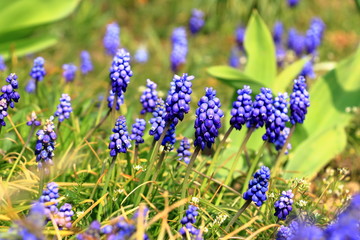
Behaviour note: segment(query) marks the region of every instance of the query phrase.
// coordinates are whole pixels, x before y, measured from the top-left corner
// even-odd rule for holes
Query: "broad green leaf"
[[[307,57],[299,60],[293,63],[289,66],[287,67],[277,76],[273,86],[273,92],[277,93],[278,92],[284,92],[292,81],[297,77],[303,68],[304,64],[310,59]]]
[[[10,53],[13,49],[15,55],[19,57],[27,54],[36,52],[56,44],[57,40],[54,36],[48,36],[44,35],[44,36],[37,37],[15,41],[7,43],[3,43],[0,47],[0,55],[1,55],[6,59],[10,57]]]
[[[53,0],[45,0],[47,1],[39,0],[15,0],[17,1],[0,0],[0,6],[2,6],[0,9],[0,34],[27,28],[45,24],[59,20],[65,17],[71,13],[76,7],[81,0],[67,0],[63,1]]]
[[[238,89],[243,87],[243,85],[248,85],[252,88],[254,89],[258,89],[263,86],[262,84],[256,81],[250,77],[239,70],[225,65],[221,66],[214,66],[207,69],[208,74],[226,84],[236,89]]]
[[[246,30],[244,44],[245,48],[248,58],[247,63],[245,69],[245,74],[251,77],[261,83],[265,86],[273,86],[276,76],[276,60],[275,49],[271,33],[257,11],[254,11],[251,17],[248,25]]]
[[[343,151],[346,146],[346,133],[343,127],[336,127],[320,132],[317,134],[311,134],[302,144],[298,146],[295,153],[290,155],[290,159],[288,164],[285,170],[287,172],[284,177],[286,178],[293,177],[307,177],[311,178],[315,176],[317,172],[321,170],[332,158]]]

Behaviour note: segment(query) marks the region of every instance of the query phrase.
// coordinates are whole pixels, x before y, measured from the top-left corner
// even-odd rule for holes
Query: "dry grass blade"
[[[7,117],[15,132],[23,146],[25,143],[21,135],[18,131],[15,125],[12,120],[11,116],[9,114]]]
[[[258,219],[260,218],[257,216],[251,219],[245,224],[239,228],[230,233],[222,238],[220,239],[223,240],[229,239],[231,238],[237,234],[241,231],[245,229],[251,225]]]
[[[166,208],[161,212],[156,215],[150,220],[146,226],[146,228],[150,226],[154,223],[156,222],[167,215],[168,213],[177,208],[187,203],[188,201],[187,199],[183,199],[179,201],[174,203],[174,204]]]
[[[269,225],[268,225],[259,229],[253,233],[248,237],[244,240],[248,240],[252,239],[260,233],[267,230],[268,229],[274,227],[278,227],[281,225],[275,224],[271,224]]]

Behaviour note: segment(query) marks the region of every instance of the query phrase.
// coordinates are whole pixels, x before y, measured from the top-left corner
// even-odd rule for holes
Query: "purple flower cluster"
[[[115,127],[112,129],[113,133],[110,137],[109,150],[110,148],[110,156],[113,157],[117,156],[118,153],[126,153],[127,149],[131,147],[130,139],[127,131],[126,120],[124,116],[120,116],[117,120],[115,124]]]
[[[304,76],[306,78],[312,78],[312,79],[316,77],[313,66],[313,60],[308,60],[310,61],[306,62],[302,70],[299,75],[300,76]]]
[[[97,221],[96,220],[92,222],[87,230],[83,233],[79,234],[76,236],[78,240],[100,240],[100,232],[101,224]]]
[[[9,106],[12,108],[14,108],[14,102],[18,102],[20,98],[20,96],[18,92],[16,92],[16,89],[18,89],[18,84],[17,75],[14,73],[12,73],[7,77],[6,82],[10,84],[8,84],[3,86],[1,89],[2,94],[0,96],[0,100],[3,99],[5,99],[8,106]]]
[[[309,224],[303,221],[295,220],[293,220],[289,225],[288,227],[284,226],[280,226],[279,231],[278,230],[276,239],[279,240],[320,240],[325,239],[323,231],[319,228],[314,225]]]
[[[286,142],[287,139],[289,134],[290,134],[290,128],[286,127],[285,126],[284,130],[283,130],[275,141],[274,144],[277,151],[280,151]],[[291,150],[292,147],[290,143],[288,143],[287,147],[287,151],[286,149],[285,154],[288,154],[288,150]]]
[[[277,45],[282,43],[282,38],[284,31],[283,23],[279,21],[277,21],[274,26],[273,31],[273,39],[275,44]]]
[[[186,58],[188,50],[188,44],[187,40],[186,31],[184,27],[178,27],[173,30],[172,37],[171,36],[172,48],[171,54],[170,56],[171,68],[173,72],[177,72],[179,70],[180,66],[186,62]]]
[[[109,24],[108,23],[105,35],[103,39],[103,44],[106,50],[106,53],[109,55],[114,56],[116,53],[120,45],[120,28],[118,24],[114,22]]]
[[[140,46],[135,53],[134,56],[135,61],[139,63],[146,63],[148,60],[149,56],[148,56],[149,54],[147,48],[144,46]]]
[[[288,6],[292,8],[297,6],[300,0],[287,0]]]
[[[191,163],[190,162],[190,158],[191,154],[190,149],[190,144],[188,138],[185,137],[181,140],[179,148],[177,150],[178,156],[177,154],[178,158],[179,161],[183,161],[187,164]]]
[[[59,118],[59,122],[63,122],[65,119],[69,119],[70,115],[70,114],[72,111],[71,103],[71,99],[69,95],[67,94],[62,94],[61,98],[60,99],[60,103],[57,107],[57,109],[55,113],[54,112],[54,117],[58,117]]]
[[[262,166],[253,176],[254,178],[249,182],[248,186],[248,190],[243,194],[243,198],[246,200],[250,200],[254,202],[257,206],[261,206],[267,199],[266,193],[268,190],[269,181],[270,177],[270,170],[267,166]]]
[[[292,207],[294,195],[292,192],[292,190],[287,190],[289,191],[283,191],[278,201],[276,201],[274,205],[275,209],[275,213],[274,215],[279,218],[277,219],[283,220],[287,219],[286,218],[292,210]]]
[[[315,54],[316,50],[320,45],[322,41],[323,35],[325,29],[325,25],[323,21],[319,18],[313,18],[310,24],[310,26],[306,33],[305,44],[306,52],[309,54]]]
[[[168,122],[173,122],[177,124],[179,120],[182,121],[185,114],[189,112],[190,108],[190,105],[192,89],[191,90],[192,84],[191,82],[194,78],[194,76],[189,76],[185,72],[181,77],[175,74],[173,80],[171,84],[166,101],[166,113],[165,120]]]
[[[72,205],[68,203],[65,203],[65,204],[61,206],[59,210],[55,215],[54,217],[55,221],[59,228],[60,229],[66,228],[69,229],[73,226],[72,225],[71,219],[74,214],[74,213],[72,210]]]
[[[36,144],[35,149],[36,160],[38,164],[38,168],[40,169],[44,168],[45,172],[48,172],[48,168],[53,165],[53,159],[55,147],[55,141],[57,138],[57,136],[54,130],[53,118],[51,117],[50,119],[46,120],[45,124],[43,128],[43,129],[38,130],[36,134],[37,136],[37,140]]]
[[[54,214],[58,212],[58,207],[57,209],[59,194],[59,189],[58,185],[54,182],[49,182],[46,187],[43,191],[41,197],[40,195],[39,202],[47,205],[45,207],[45,212],[46,216],[49,216],[49,214]],[[51,203],[51,205],[48,205],[48,203]]]
[[[204,25],[205,24],[204,15],[203,11],[202,11],[198,9],[194,9],[193,8],[191,17],[189,21],[189,28],[192,34],[194,34],[194,35],[200,31]]]
[[[196,111],[196,118],[194,126],[195,130],[195,135],[194,146],[204,149],[206,145],[210,149],[215,140],[218,135],[218,130],[221,126],[221,119],[224,115],[223,111],[220,109],[221,105],[219,98],[216,97],[216,91],[211,88],[206,88],[206,92],[204,96],[200,99],[198,103],[198,107]]]
[[[246,85],[241,89],[237,90],[237,95],[238,93],[237,99],[233,102],[232,106],[230,123],[235,129],[240,130],[241,130],[242,126],[248,122],[249,121],[252,114],[252,99],[251,97],[252,91],[250,87]]]
[[[201,235],[201,231],[194,226],[192,225],[196,223],[196,218],[198,215],[198,211],[197,213],[198,208],[197,207],[193,205],[189,205],[184,217],[180,221],[182,225],[184,225],[179,231],[180,234],[185,238],[186,238],[186,234],[187,232],[193,237],[190,239],[199,240],[203,239]]]
[[[157,98],[158,100],[157,84],[152,81],[149,79],[147,79],[146,89],[145,89],[140,98],[140,102],[142,105],[142,109],[140,113],[140,114],[144,114],[148,112],[151,113],[154,111],[156,104]]]
[[[4,71],[6,69],[6,65],[4,59],[2,55],[0,55],[0,71]]]
[[[37,57],[34,61],[33,67],[29,73],[30,77],[36,81],[42,81],[44,78],[46,74],[46,72],[44,66],[45,61],[44,58],[40,57]]]
[[[75,78],[76,74],[77,68],[74,64],[65,64],[62,66],[63,70],[62,76],[63,76],[66,82],[73,82]]]
[[[297,32],[296,30],[292,28],[292,29],[289,30],[288,35],[288,44],[287,44],[289,49],[293,50],[295,54],[299,57],[302,55],[305,49],[305,37]]]
[[[263,126],[273,114],[273,97],[271,89],[267,88],[261,88],[261,92],[257,95],[256,94],[255,100],[253,103],[253,109],[251,113],[251,117],[248,123],[247,124],[249,128],[258,128]]]
[[[163,140],[161,144],[163,147],[164,145],[164,151],[169,151],[173,150],[175,142],[176,142],[176,138],[175,127],[176,125],[173,123],[172,123],[169,128],[165,135]]]
[[[107,99],[108,104],[108,108],[111,109],[113,108],[115,97],[116,97],[117,100],[116,103],[115,109],[118,110],[120,109],[120,107],[124,102],[124,95],[122,94],[119,95],[121,96],[116,96],[115,95],[111,89],[109,92],[109,95]]]
[[[112,90],[118,97],[125,93],[128,85],[133,74],[130,63],[130,53],[126,51],[126,50],[122,48],[117,51],[116,54],[113,59],[112,65],[110,69],[110,77],[112,88]]]
[[[29,126],[40,126],[41,124],[41,123],[38,119],[37,121],[37,116],[35,112],[33,111],[31,114],[30,120],[27,122],[28,127]]]
[[[290,107],[291,113],[290,120],[292,124],[300,123],[304,123],[306,112],[307,114],[307,109],[310,105],[309,94],[307,90],[307,86],[305,77],[299,76],[298,78],[294,80],[293,92],[290,96]]]
[[[240,65],[240,55],[239,50],[235,47],[231,49],[229,58],[228,62],[229,66],[230,66],[234,68],[238,68]]]
[[[150,120],[149,122],[151,125],[151,129],[149,130],[149,134],[152,136],[154,136],[154,140],[157,141],[159,140],[161,135],[164,130],[166,124],[165,119],[166,112],[165,109],[165,105],[164,101],[160,98],[159,97],[156,103],[156,106],[153,112],[153,116]]]
[[[88,51],[82,51],[80,55],[81,62],[80,67],[82,74],[85,75],[92,71],[93,69],[92,60],[91,62],[91,57]]]
[[[132,126],[132,134],[130,135],[130,139],[133,140],[135,140],[135,144],[138,145],[144,142],[143,135],[144,135],[144,131],[146,127],[146,121],[143,119],[141,119],[137,118]]]
[[[8,116],[8,111],[7,113],[8,107],[8,105],[6,99],[0,99],[0,127],[2,126],[6,126],[5,118]]]
[[[246,28],[242,26],[240,26],[236,29],[235,34],[235,39],[239,49],[242,50],[244,50],[244,44],[245,34]]]

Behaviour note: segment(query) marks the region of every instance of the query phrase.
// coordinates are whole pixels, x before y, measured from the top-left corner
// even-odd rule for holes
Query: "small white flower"
[[[207,227],[200,227],[200,231],[201,229],[203,233],[207,233],[209,231]]]
[[[135,165],[133,166],[134,170],[139,171],[139,170],[143,170],[143,167],[140,165]]]
[[[217,216],[213,223],[213,225],[220,225],[225,221],[228,216],[229,215],[227,215],[223,213],[221,213],[221,214]]]
[[[299,208],[300,207],[301,209],[301,207],[305,207],[307,205],[307,201],[303,200],[299,200],[301,201],[296,202]]]
[[[191,202],[191,203],[198,204],[200,200],[198,200],[200,199],[196,197],[192,197]]]

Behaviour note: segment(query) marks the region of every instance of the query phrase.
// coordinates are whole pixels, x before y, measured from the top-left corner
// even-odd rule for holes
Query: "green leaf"
[[[245,74],[260,82],[265,86],[273,86],[275,80],[276,74],[276,60],[275,49],[271,33],[257,11],[254,11],[251,17],[248,25],[246,30],[244,44],[245,48],[248,58],[247,63],[245,69]]]
[[[252,88],[258,88],[258,89],[263,86],[263,85],[237,69],[225,65],[223,66],[214,66],[207,69],[208,74],[213,77],[219,80],[225,84],[230,86],[236,89],[242,88],[244,84],[245,85],[249,85]]]
[[[311,178],[315,176],[317,172],[321,170],[332,158],[343,151],[346,146],[346,134],[345,130],[341,127],[338,127],[320,132],[317,134],[313,134],[308,138],[302,144],[298,146],[294,155],[290,155],[290,159],[285,171],[287,172],[284,177],[286,178],[295,177],[307,177]]]
[[[56,44],[57,40],[56,37],[52,36],[48,36],[44,35],[46,36],[34,37],[34,38],[18,40],[13,42],[3,43],[0,47],[0,55],[2,55],[5,59],[10,58],[10,51],[14,50],[14,54],[19,57],[27,54],[36,52]]]
[[[53,0],[45,0],[47,1],[39,0],[15,0],[17,1],[0,0],[0,6],[2,6],[0,9],[0,34],[45,24],[59,20],[69,15],[76,7],[79,4],[80,0],[67,0],[63,1]]]
[[[273,92],[284,92],[289,85],[299,74],[303,68],[305,64],[309,59],[308,57],[299,60],[293,63],[289,66],[287,67],[277,76],[273,86]]]

